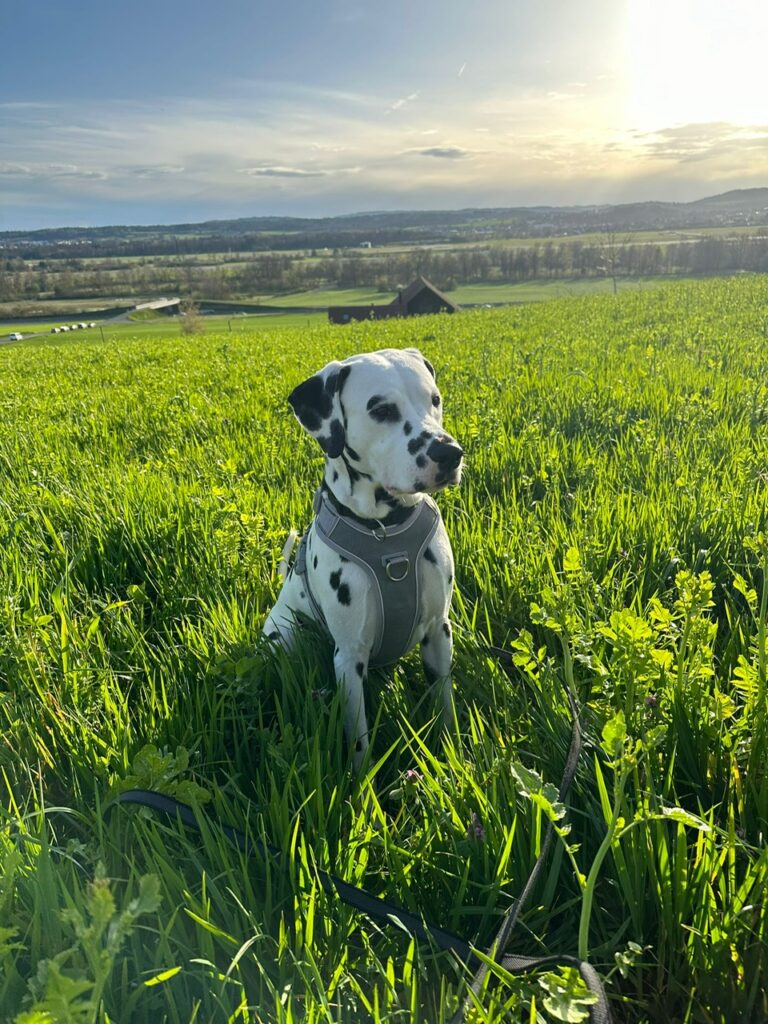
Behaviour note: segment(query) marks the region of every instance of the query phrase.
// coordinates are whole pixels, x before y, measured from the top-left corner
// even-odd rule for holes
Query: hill
[[[377,211],[322,218],[254,217],[168,225],[124,225],[50,228],[29,232],[0,232],[0,251],[26,259],[79,256],[146,255],[222,251],[232,247],[245,251],[338,248],[369,242],[373,245],[397,243],[423,244],[495,237],[554,237],[600,230],[631,231],[768,224],[768,187],[733,191],[687,203],[649,202],[616,205],[512,207],[425,211]]]

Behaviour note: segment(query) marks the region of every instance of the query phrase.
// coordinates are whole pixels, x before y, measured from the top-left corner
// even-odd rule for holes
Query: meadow
[[[321,891],[316,870],[328,869],[486,948],[533,866],[548,819],[556,822],[556,841],[512,944],[514,952],[587,956],[604,978],[616,1022],[747,1023],[767,1020],[768,785],[768,279],[747,276],[513,308],[337,327],[317,323],[258,333],[250,327],[183,338],[128,332],[104,345],[97,334],[0,348],[0,1020],[17,1024],[57,1022],[448,1022],[465,995],[468,972],[452,958],[351,910]],[[437,368],[448,428],[467,451],[465,480],[438,498],[457,557],[454,607],[456,726],[447,738],[432,729],[433,704],[415,655],[368,682],[373,754],[365,780],[352,778],[327,643],[313,635],[290,660],[264,648],[258,631],[279,587],[276,565],[288,530],[307,523],[322,465],[319,450],[293,419],[285,399],[291,388],[330,359],[387,346],[418,346]],[[498,969],[468,1019],[474,1023],[587,1021],[588,1000],[568,968],[511,977]],[[158,789],[200,809],[201,834],[138,809],[105,807],[116,794],[135,785]],[[565,806],[555,798],[571,735],[564,680],[578,692],[587,746]],[[245,856],[210,823],[212,816],[242,828],[254,843]],[[508,673],[486,652],[489,642],[511,650],[515,667]],[[263,839],[282,852],[265,858]]]

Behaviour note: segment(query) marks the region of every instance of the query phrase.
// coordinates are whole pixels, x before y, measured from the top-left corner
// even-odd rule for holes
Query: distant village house
[[[363,320],[377,320],[395,317],[403,317],[443,312],[454,313],[460,308],[426,279],[420,276],[406,288],[399,291],[396,299],[387,305],[347,306],[329,307],[328,314],[330,323],[343,324]]]

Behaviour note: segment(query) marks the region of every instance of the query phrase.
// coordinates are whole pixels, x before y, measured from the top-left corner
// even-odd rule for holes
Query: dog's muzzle
[[[459,444],[451,438],[434,439],[427,449],[426,455],[437,465],[436,481],[438,485],[453,482],[463,459],[463,450]]]

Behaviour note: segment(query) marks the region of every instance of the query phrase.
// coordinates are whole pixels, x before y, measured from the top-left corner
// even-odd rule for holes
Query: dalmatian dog
[[[362,767],[369,742],[363,686],[369,667],[393,662],[419,643],[426,679],[440,695],[444,725],[453,715],[451,674],[452,640],[448,616],[454,580],[453,552],[439,512],[430,494],[461,481],[463,450],[443,428],[443,409],[433,367],[416,348],[402,350],[386,349],[330,363],[295,388],[288,400],[301,426],[316,439],[325,455],[324,481],[315,496],[315,518],[303,537],[297,558],[263,627],[265,635],[290,650],[303,616],[321,622],[334,641],[334,671],[345,700],[345,732],[356,772]]]

